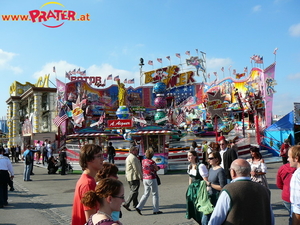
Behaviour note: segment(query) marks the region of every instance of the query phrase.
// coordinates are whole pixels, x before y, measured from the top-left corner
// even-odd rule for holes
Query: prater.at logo
[[[71,10],[51,10],[47,11],[37,10],[33,10],[29,11],[29,14],[32,22],[45,22],[51,19],[53,19],[57,21],[69,20],[70,21],[76,21],[76,12]],[[48,2],[39,7],[42,8],[46,6],[46,5],[53,4],[59,5],[63,7],[66,7],[62,4],[57,2]],[[82,21],[89,20],[89,14],[85,14],[87,15],[82,15],[81,16],[78,20],[78,21]],[[65,23],[63,22],[59,24],[54,26],[47,25],[43,23],[42,24],[47,27],[52,28],[56,28],[61,26]]]
[[[2,19],[2,21],[30,21],[34,23],[42,23],[45,27],[52,28],[57,28],[62,26],[65,22],[66,21],[90,21],[90,16],[88,13],[79,15],[77,16],[76,12],[72,10],[66,10],[64,5],[58,2],[47,2],[40,7],[40,9],[36,9],[29,11],[29,15],[1,15]],[[55,5],[57,7],[62,7],[62,9],[51,9],[51,5]],[[46,10],[45,8],[49,9],[50,8],[50,10]]]

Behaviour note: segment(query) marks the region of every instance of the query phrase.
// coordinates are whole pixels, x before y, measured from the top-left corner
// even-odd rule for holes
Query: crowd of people
[[[257,147],[250,147],[251,158],[247,160],[239,159],[237,151],[231,147],[237,143],[228,142],[225,138],[221,138],[215,143],[206,143],[201,147],[194,142],[187,155],[189,163],[187,172],[190,178],[186,194],[186,219],[193,219],[200,224],[221,224],[225,222],[229,224],[249,224],[244,221],[249,221],[253,224],[274,224],[274,218],[270,203],[270,192],[265,178],[266,166]],[[159,186],[157,172],[159,168],[152,159],[154,152],[152,148],[146,149],[143,160],[139,161],[139,150],[140,146],[133,144],[125,161],[125,176],[128,183],[129,193],[125,200],[124,193],[124,186],[118,179],[118,168],[114,164],[107,162],[103,163],[103,153],[100,146],[89,144],[81,147],[80,162],[83,172],[76,185],[73,205],[72,220],[72,225],[95,224],[121,224],[120,218],[122,218],[121,207],[128,211],[132,211],[131,205],[139,215],[143,215],[142,211],[150,193],[152,197],[152,204],[153,214],[162,214],[159,208]],[[260,210],[259,219],[243,212],[238,218],[236,214],[248,207],[254,206],[260,204],[256,211]],[[141,182],[143,182],[144,190],[142,197],[138,199]],[[245,200],[250,203],[240,206],[244,202],[240,197],[247,194]],[[200,160],[200,154],[206,154],[205,160]]]
[[[131,203],[135,210],[139,215],[143,215],[142,210],[151,192],[152,195],[153,209],[153,214],[162,214],[163,212],[159,210],[159,198],[157,174],[159,168],[153,159],[154,151],[150,148],[145,151],[145,157],[141,162],[139,158],[139,148],[136,144],[131,146],[129,154],[126,159],[125,164],[125,174],[129,187],[130,191],[128,196],[125,201],[124,192],[124,187],[121,181],[118,180],[118,169],[115,164],[108,162],[103,163],[104,159],[102,149],[99,145],[88,144],[81,147],[79,161],[83,172],[76,185],[73,203],[72,218],[72,225],[81,225],[86,224],[90,225],[111,224],[122,224],[119,219],[122,217],[121,206],[128,211],[133,211],[130,207]],[[139,201],[138,197],[141,180],[144,186],[144,193]]]
[[[219,139],[214,143],[204,142],[202,146],[198,146],[196,142],[192,143],[191,149],[187,152],[187,158],[189,162],[187,173],[189,177],[186,194],[186,219],[193,219],[199,224],[205,225],[232,224],[275,224],[270,199],[271,193],[266,179],[267,167],[258,147],[250,146],[250,158],[246,160],[238,157],[238,153],[233,147],[237,143],[228,141],[224,138]],[[124,194],[124,184],[118,180],[118,167],[113,163],[104,161],[102,148],[98,145],[92,144],[86,144],[80,150],[79,162],[83,171],[75,187],[72,214],[72,225],[121,224],[120,220],[122,216],[121,208],[132,211],[131,204],[134,210],[141,216],[145,204],[150,194],[152,195],[152,206],[153,214],[162,214],[159,205],[159,185],[157,173],[160,169],[153,160],[154,152],[152,148],[147,149],[141,162],[139,152],[141,146],[133,144],[125,162],[125,176],[130,190],[126,200]],[[298,224],[300,220],[300,171],[300,145],[290,146],[286,141],[281,149],[285,149],[285,144],[289,145],[289,149],[283,151],[288,159],[283,159],[283,164],[278,170],[276,182],[278,188],[282,189],[282,197],[283,203],[290,215],[290,224]],[[7,156],[7,151],[4,147],[0,147],[0,209],[8,204],[7,186],[13,181],[14,173],[11,162]],[[42,156],[43,144],[38,148],[28,145],[22,156],[25,165],[24,174],[24,181],[31,181],[30,177],[32,173],[34,154]],[[56,173],[58,168],[56,159],[51,154],[47,154],[49,174]],[[66,152],[64,147],[58,156],[61,165],[66,164]],[[145,191],[139,200],[139,189],[142,181]],[[112,152],[113,157],[116,152]]]

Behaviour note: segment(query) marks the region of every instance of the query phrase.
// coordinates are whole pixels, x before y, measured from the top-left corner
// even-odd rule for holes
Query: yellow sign
[[[19,96],[23,94],[26,91],[32,87],[41,87],[48,88],[49,86],[49,78],[50,74],[46,75],[43,77],[45,78],[41,77],[39,78],[36,84],[32,84],[28,82],[25,83],[27,84],[22,84],[17,81],[14,81],[10,87],[10,95],[15,96]]]
[[[144,72],[145,82],[145,84],[149,83],[153,83],[162,82],[166,84],[168,89],[169,88],[178,87],[180,86],[192,84],[196,82],[194,78],[194,73],[193,71],[189,71],[181,73],[179,73],[180,69],[178,66],[174,65],[172,66],[166,67],[155,70]]]

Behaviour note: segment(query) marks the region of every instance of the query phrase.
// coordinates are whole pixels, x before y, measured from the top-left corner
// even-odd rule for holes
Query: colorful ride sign
[[[144,72],[145,81],[145,84],[150,83],[154,83],[161,82],[165,83],[167,87],[165,88],[170,89],[176,87],[193,84],[197,81],[194,79],[194,75],[195,75],[193,71],[189,71],[181,73],[180,74],[180,69],[178,66],[174,65],[146,72]]]

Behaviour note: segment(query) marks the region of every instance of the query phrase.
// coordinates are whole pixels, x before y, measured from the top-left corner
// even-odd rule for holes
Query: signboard
[[[132,120],[130,119],[119,119],[115,120],[108,120],[107,123],[108,128],[128,128],[133,126]]]
[[[145,81],[145,84],[152,83],[156,83],[160,81],[166,84],[168,89],[179,87],[179,86],[190,85],[196,82],[195,78],[194,80],[194,75],[195,75],[193,71],[189,71],[181,73],[180,74],[180,69],[178,66],[174,65],[154,70],[144,72]]]
[[[298,103],[294,102],[294,123],[298,125],[300,124],[300,103]]]

